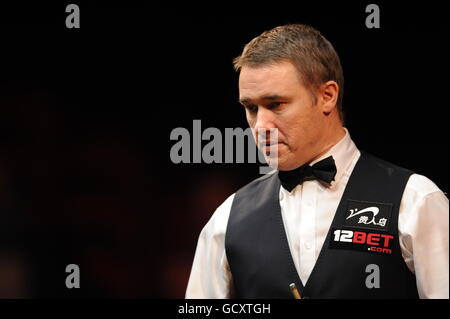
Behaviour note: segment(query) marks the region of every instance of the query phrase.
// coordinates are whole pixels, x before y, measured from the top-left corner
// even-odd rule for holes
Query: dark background
[[[168,3],[165,7],[153,5],[78,1],[81,13],[81,29],[65,28],[66,2],[54,5],[32,4],[0,5],[0,297],[104,297],[183,298],[199,232],[218,205],[239,188],[258,176],[258,164],[172,164],[168,153],[175,142],[168,138],[175,127],[184,127],[192,132],[192,120],[201,119],[203,128],[247,127],[243,109],[238,103],[237,76],[231,62],[247,42],[265,30],[287,23],[306,23],[318,28],[336,48],[343,64],[345,80],[344,108],[347,128],[359,148],[431,178],[444,192],[448,191],[448,11],[446,1],[417,3],[377,1],[381,12],[381,29],[367,29],[365,25],[367,1],[322,2],[307,4],[301,1],[248,4],[209,5]],[[69,290],[65,285],[65,266],[72,263],[79,265],[81,272],[81,288]]]

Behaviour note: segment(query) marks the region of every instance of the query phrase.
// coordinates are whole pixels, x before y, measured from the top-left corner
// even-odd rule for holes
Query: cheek
[[[255,124],[255,117],[250,115],[246,112],[246,116],[247,122],[249,126],[249,127],[253,128]]]
[[[288,127],[286,127],[286,131],[285,131],[288,136],[288,141],[291,147],[295,148],[299,146],[299,145],[303,139],[304,135],[304,127],[302,123],[296,122],[297,123],[293,123]]]
[[[303,118],[296,121],[291,121],[284,126],[283,132],[286,137],[289,146],[292,150],[296,150],[312,143],[314,143],[314,139],[316,128],[313,122]]]

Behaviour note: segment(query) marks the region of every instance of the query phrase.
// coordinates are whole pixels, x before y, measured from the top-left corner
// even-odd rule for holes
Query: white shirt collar
[[[344,127],[345,133],[344,137],[337,143],[321,156],[311,162],[310,165],[312,165],[332,155],[335,162],[337,171],[334,182],[332,182],[331,187],[335,184],[338,183],[344,174],[350,174],[347,171],[351,165],[352,161],[359,152],[356,146],[351,138],[349,131]]]

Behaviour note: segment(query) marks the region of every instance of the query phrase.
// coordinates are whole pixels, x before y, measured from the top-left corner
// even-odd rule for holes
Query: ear
[[[320,86],[319,90],[318,99],[319,99],[322,110],[322,111],[325,115],[329,115],[336,107],[339,92],[339,88],[338,84],[334,81],[328,81]]]

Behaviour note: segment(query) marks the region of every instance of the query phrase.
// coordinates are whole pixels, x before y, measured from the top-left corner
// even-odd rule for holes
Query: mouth
[[[273,148],[279,145],[281,143],[277,142],[273,142],[267,141],[266,142],[262,142],[259,144],[259,148],[261,149],[265,149],[266,150],[270,148]]]
[[[283,142],[279,141],[265,141],[264,143],[264,141],[258,144],[262,147],[271,147],[284,144]]]
[[[277,156],[279,151],[278,151],[280,146],[284,143],[280,142],[270,141],[266,141],[261,143],[260,144],[260,150],[268,156]]]

